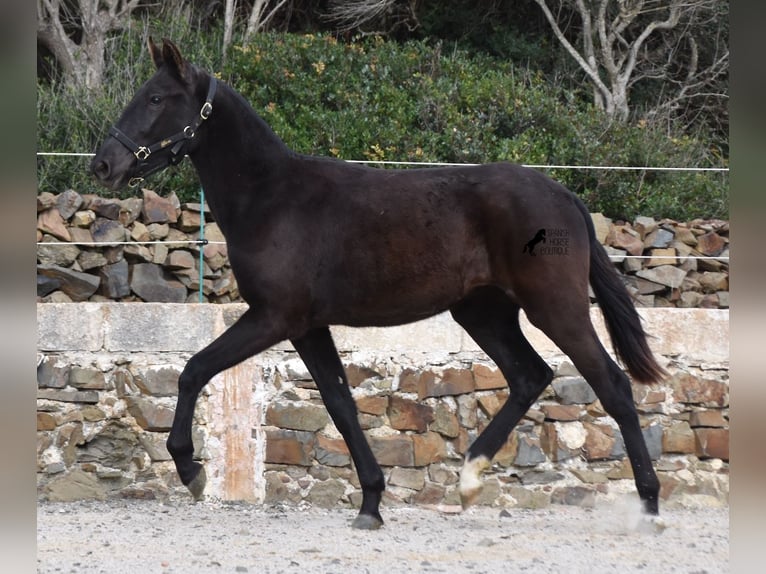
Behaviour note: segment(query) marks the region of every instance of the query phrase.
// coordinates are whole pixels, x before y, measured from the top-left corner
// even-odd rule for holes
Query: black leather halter
[[[177,165],[185,156],[186,144],[193,138],[201,124],[210,117],[213,109],[212,102],[214,98],[217,86],[217,80],[211,74],[205,103],[201,108],[199,114],[182,130],[149,146],[141,146],[136,143],[128,136],[115,126],[110,127],[108,133],[122,144],[134,154],[138,161],[137,167],[128,185],[134,186],[141,182],[145,177],[170,165]],[[150,165],[148,159],[155,153],[169,148],[170,153],[166,164],[160,163]]]

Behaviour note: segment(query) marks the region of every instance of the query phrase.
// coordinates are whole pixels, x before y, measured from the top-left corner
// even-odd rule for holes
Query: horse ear
[[[178,77],[183,80],[186,80],[188,76],[188,66],[176,45],[168,39],[163,39],[162,57],[165,64],[169,65],[170,69],[175,72]]]
[[[163,58],[161,48],[157,47],[153,40],[151,36],[149,36],[147,42],[147,46],[151,57],[155,67],[159,68],[163,63]]]

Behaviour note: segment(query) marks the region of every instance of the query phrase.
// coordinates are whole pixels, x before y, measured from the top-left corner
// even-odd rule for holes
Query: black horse
[[[510,432],[552,379],[552,371],[530,345],[519,327],[519,309],[569,356],[621,429],[645,513],[657,517],[659,485],[639,425],[628,377],[609,356],[596,335],[589,316],[589,280],[601,307],[617,355],[636,381],[649,384],[665,375],[652,355],[632,301],[596,237],[588,211],[573,193],[538,171],[509,163],[464,167],[389,170],[370,168],[332,159],[302,155],[290,151],[238,92],[186,61],[170,40],[159,47],[149,40],[149,51],[158,71],[137,91],[89,167],[101,183],[113,189],[189,157],[195,166],[211,210],[227,241],[230,262],[248,310],[221,336],[190,359],[180,377],[176,412],[167,444],[180,477],[196,499],[202,496],[206,480],[203,466],[193,460],[192,418],[198,394],[214,375],[289,338],[315,380],[329,414],[346,441],[358,473],[363,499],[355,528],[378,528],[382,523],[379,508],[385,479],[359,425],[355,404],[328,325],[387,326],[416,321],[447,310],[499,367],[511,388],[508,400],[467,452],[459,489],[465,505],[471,502],[482,488],[479,476],[508,437]],[[523,246],[539,229],[565,230],[569,245],[565,255],[523,255]]]

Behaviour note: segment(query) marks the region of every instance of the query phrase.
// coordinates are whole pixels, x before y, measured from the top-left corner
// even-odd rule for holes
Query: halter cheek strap
[[[186,144],[195,136],[196,132],[203,122],[209,118],[213,109],[212,102],[215,96],[218,81],[211,74],[205,102],[201,108],[199,114],[186,126],[180,131],[149,146],[141,146],[115,126],[109,127],[108,134],[116,139],[134,154],[138,161],[134,177],[130,180],[129,185],[134,186],[139,184],[145,177],[170,165],[177,165],[183,158]],[[150,166],[148,160],[151,154],[170,148],[170,153],[167,164],[160,163]]]

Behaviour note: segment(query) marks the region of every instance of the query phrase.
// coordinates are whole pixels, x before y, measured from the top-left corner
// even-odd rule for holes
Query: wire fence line
[[[624,171],[666,171],[671,172],[676,171],[681,172],[685,171],[706,172],[729,172],[729,167],[696,167],[692,166],[686,167],[644,166],[610,166],[588,165],[526,164],[520,164],[526,167],[537,169],[568,169],[591,170]],[[482,165],[477,163],[433,162],[400,161],[386,160],[357,160],[349,159],[344,162],[375,165],[410,166],[441,167],[465,167]],[[36,152],[37,157],[94,157],[96,153],[72,152]]]

